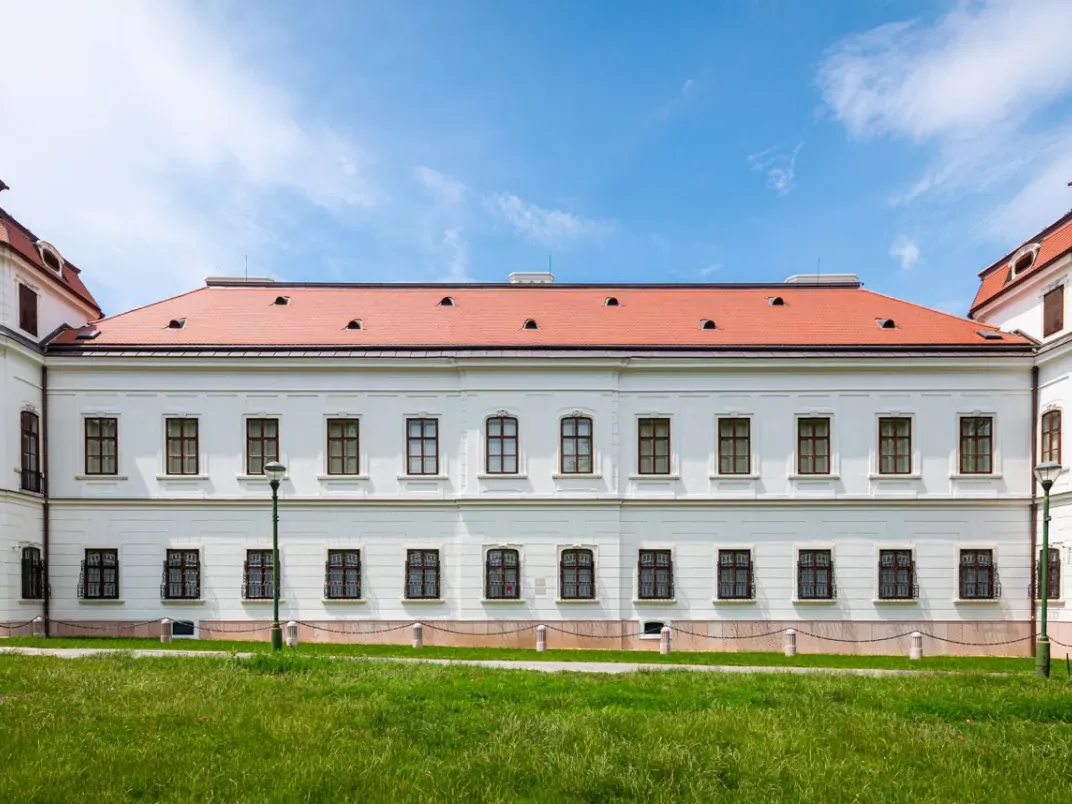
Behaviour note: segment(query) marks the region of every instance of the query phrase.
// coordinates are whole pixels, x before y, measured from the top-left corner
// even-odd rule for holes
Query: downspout
[[[42,365],[41,376],[42,409],[40,466],[42,477],[43,515],[42,530],[43,562],[43,606],[44,632],[46,637],[50,635],[50,516],[48,454],[48,436],[49,428],[48,405],[48,381],[47,366]]]
[[[1037,551],[1037,531],[1038,521],[1037,498],[1037,484],[1034,474],[1034,468],[1037,464],[1039,413],[1039,370],[1036,364],[1032,369],[1032,414],[1031,437],[1031,463],[1029,469],[1031,480],[1030,519],[1030,549],[1029,566],[1031,570],[1029,585],[1029,601],[1031,632],[1032,638],[1036,633],[1037,626],[1036,621],[1035,593],[1036,575],[1034,568],[1034,564]],[[1036,641],[1033,637],[1030,641],[1030,655],[1035,657],[1036,649]]]

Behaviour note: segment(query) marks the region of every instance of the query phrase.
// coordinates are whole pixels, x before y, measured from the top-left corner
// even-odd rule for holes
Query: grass
[[[549,650],[540,654],[533,649],[504,648],[430,647],[416,649],[403,645],[386,645],[306,642],[295,650],[302,655],[431,658],[444,659],[666,663],[671,664],[780,666],[895,669],[1006,673],[1034,673],[1034,659],[1029,657],[959,657],[935,656],[912,662],[905,656],[881,656],[822,654],[800,654],[792,658],[774,652],[697,652],[675,651],[664,657],[656,651],[588,650]],[[154,639],[97,638],[48,638],[14,637],[0,640],[0,648],[9,646],[147,649],[193,649],[229,652],[251,652],[268,651],[270,646],[266,641],[178,640],[166,645]],[[1053,674],[1065,674],[1064,655],[1053,655]]]
[[[226,801],[705,802],[1068,802],[1072,796],[1072,683],[1056,679],[1042,684],[1031,677],[962,675],[870,678],[838,675],[738,675],[646,672],[613,676],[336,661],[293,653],[244,660],[167,658],[137,661],[127,654],[76,659],[0,656],[0,802]]]

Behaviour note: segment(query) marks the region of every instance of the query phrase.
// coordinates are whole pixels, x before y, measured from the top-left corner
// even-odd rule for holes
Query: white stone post
[[[547,648],[547,630],[545,625],[538,625],[536,629],[536,635],[537,639],[536,644],[536,648],[537,652],[546,652]]]
[[[660,633],[660,654],[665,655],[669,654],[671,651],[671,629],[667,626],[663,626]]]
[[[173,634],[172,621],[167,618],[163,618],[161,622],[160,643],[172,643]]]
[[[43,616],[38,616],[33,619],[32,624],[32,635],[35,637],[45,637],[45,622]]]
[[[285,643],[287,647],[295,648],[299,645],[298,632],[298,623],[292,620],[286,623],[285,628]]]
[[[797,631],[794,629],[788,629],[785,634],[784,654],[788,657],[793,657],[797,655]]]
[[[413,624],[412,648],[423,648],[423,627],[421,623],[417,622]]]
[[[922,637],[921,632],[916,631],[911,634],[911,642],[909,656],[910,660],[921,660],[923,656]]]

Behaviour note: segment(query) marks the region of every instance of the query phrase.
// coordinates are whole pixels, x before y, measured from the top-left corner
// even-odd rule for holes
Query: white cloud
[[[805,143],[801,142],[790,151],[785,151],[777,146],[747,156],[748,163],[754,171],[766,174],[768,186],[780,197],[786,196],[795,188],[796,162],[798,155]]]
[[[709,279],[714,274],[722,269],[722,264],[709,264],[697,270],[696,273],[699,278],[703,280]]]
[[[474,280],[468,275],[469,266],[468,247],[462,236],[462,231],[459,227],[445,230],[441,245],[449,252],[448,273],[439,280],[446,282],[470,282]]]
[[[598,238],[612,231],[615,225],[613,221],[592,219],[563,210],[549,210],[525,202],[516,195],[508,194],[497,194],[486,199],[487,206],[519,234],[527,239],[549,248],[558,248],[580,240]]]
[[[416,166],[413,170],[414,176],[422,186],[438,200],[448,204],[460,204],[465,200],[468,190],[466,184],[434,169],[424,166]]]
[[[920,249],[918,244],[914,239],[902,236],[895,239],[891,245],[889,251],[889,255],[894,258],[899,259],[901,271],[906,271],[911,270],[919,260],[920,256]]]

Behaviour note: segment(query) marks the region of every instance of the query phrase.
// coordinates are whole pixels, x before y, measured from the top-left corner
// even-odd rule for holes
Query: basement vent
[[[703,330],[716,330],[717,328],[715,322],[712,320],[704,319],[701,321],[700,328]]]
[[[620,305],[619,300],[615,297],[607,297],[604,302],[604,307],[619,307]]]
[[[86,331],[80,332],[76,335],[76,339],[81,340],[92,340],[96,338],[101,334],[99,330],[95,329]]]
[[[767,301],[769,306],[785,306],[785,302],[783,298],[777,296],[775,297],[768,297]]]
[[[1002,334],[998,332],[994,331],[985,331],[981,330],[976,333],[985,340],[1003,340],[1004,338]]]
[[[363,324],[361,319],[353,319],[347,324],[346,328],[349,330],[363,330]]]
[[[186,323],[187,319],[185,318],[171,319],[168,324],[168,328],[173,329],[183,329]]]
[[[438,303],[438,306],[445,307],[455,307],[455,302],[452,297],[446,296],[441,299]]]
[[[274,301],[274,305],[279,306],[288,306],[290,303],[290,296],[278,296]]]
[[[523,329],[528,330],[538,330],[539,328],[537,322],[533,319],[527,319],[523,325]]]
[[[894,320],[885,318],[877,318],[876,321],[879,327],[883,329],[895,329],[897,328]]]
[[[650,637],[661,636],[662,629],[666,625],[661,621],[645,621],[643,625],[644,631],[644,636]]]

